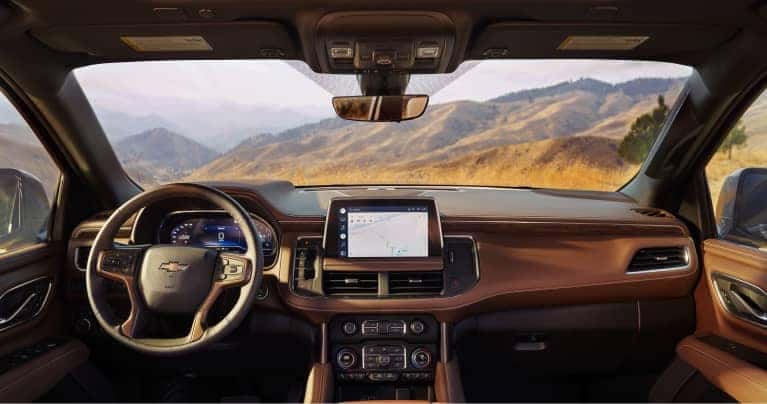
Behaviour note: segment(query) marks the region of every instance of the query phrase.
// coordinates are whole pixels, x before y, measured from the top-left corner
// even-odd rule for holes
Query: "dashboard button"
[[[409,327],[411,332],[416,335],[421,335],[425,330],[425,324],[420,320],[414,320],[410,323]]]
[[[350,335],[354,335],[357,331],[357,326],[355,322],[351,321],[348,321],[343,324],[342,329],[343,333],[350,336]]]

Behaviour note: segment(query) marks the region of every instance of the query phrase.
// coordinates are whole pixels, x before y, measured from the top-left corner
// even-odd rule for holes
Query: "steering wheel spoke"
[[[214,274],[214,285],[220,285],[223,287],[229,287],[240,286],[249,282],[252,275],[252,270],[253,266],[251,260],[246,256],[242,254],[227,252],[221,252],[218,256],[218,260]]]
[[[211,289],[203,303],[195,314],[190,332],[188,336],[188,342],[199,340],[204,334],[207,327],[207,317],[212,307],[215,302],[225,289],[242,286],[247,284],[251,281],[253,269],[252,261],[246,255],[229,252],[221,252],[218,256]]]
[[[139,295],[137,277],[143,255],[150,245],[132,245],[130,246],[116,246],[111,249],[101,251],[98,258],[96,270],[96,274],[104,278],[123,283],[127,291],[131,308],[127,319],[119,325],[119,332],[131,338],[135,337],[142,328],[146,320],[148,313]]]

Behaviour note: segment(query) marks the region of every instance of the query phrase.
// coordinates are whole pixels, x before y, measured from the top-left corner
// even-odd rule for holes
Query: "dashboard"
[[[484,188],[409,188],[334,187],[300,188],[280,181],[254,184],[222,184],[218,186],[238,201],[253,216],[264,253],[265,282],[269,289],[269,304],[297,311],[318,322],[327,321],[338,313],[369,313],[428,312],[441,321],[501,307],[527,307],[539,305],[585,303],[599,299],[672,298],[685,294],[696,280],[697,266],[695,248],[685,225],[671,215],[649,215],[637,203],[620,194],[543,190],[515,190]],[[186,198],[171,198],[147,209],[121,229],[120,242],[139,244],[177,244],[228,250],[246,249],[238,225],[224,212],[203,201]],[[71,273],[70,297],[82,298],[84,287],[82,279],[90,244],[109,214],[105,212],[81,223],[73,232],[68,251]],[[688,259],[687,265],[676,268],[633,271],[634,255],[664,248],[678,250]]]

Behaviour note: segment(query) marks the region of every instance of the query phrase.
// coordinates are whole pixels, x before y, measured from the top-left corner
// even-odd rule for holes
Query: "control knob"
[[[345,370],[354,367],[357,362],[357,354],[352,350],[348,348],[344,348],[339,350],[336,357],[337,363],[340,368]]]
[[[411,361],[414,367],[418,369],[423,369],[428,367],[431,363],[431,354],[425,349],[421,348],[417,348],[412,352],[411,357]]]

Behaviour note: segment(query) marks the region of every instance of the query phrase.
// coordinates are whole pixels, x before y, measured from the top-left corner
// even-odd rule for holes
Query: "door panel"
[[[684,339],[677,347],[677,352],[680,358],[699,372],[710,382],[739,402],[759,402],[767,400],[767,371],[755,364],[732,355],[717,347],[693,336]]]
[[[719,239],[710,239],[703,243],[704,278],[696,292],[699,324],[696,335],[714,334],[767,353],[767,326],[759,325],[754,319],[737,312],[747,310],[739,306],[738,297],[745,298],[747,304],[756,306],[752,308],[758,310],[762,303],[753,295],[749,296],[747,286],[767,291],[767,251]],[[740,296],[732,295],[732,287],[740,288]]]
[[[16,309],[34,294],[26,308],[32,312],[23,311],[17,314],[17,319],[0,326],[0,356],[13,351],[18,348],[31,344],[45,337],[61,333],[60,314],[61,310],[56,285],[58,269],[63,263],[64,250],[57,243],[40,243],[3,255],[0,259],[0,294],[3,298],[0,303],[17,306],[12,308],[4,305],[0,312],[0,319],[6,318],[15,313]],[[50,290],[45,297],[39,295],[44,292],[48,292],[42,283],[46,283],[50,280]],[[38,303],[42,304],[37,307],[32,307]]]
[[[721,239],[710,239],[703,242],[702,250],[704,271],[695,292],[697,321],[695,334],[682,340],[676,348],[678,358],[727,395],[741,402],[758,401],[767,401],[767,328],[760,320],[764,304],[763,292],[767,287],[767,251]],[[678,391],[688,384],[687,380],[676,382],[671,378],[661,378],[656,386],[664,386],[658,391],[672,387]]]

